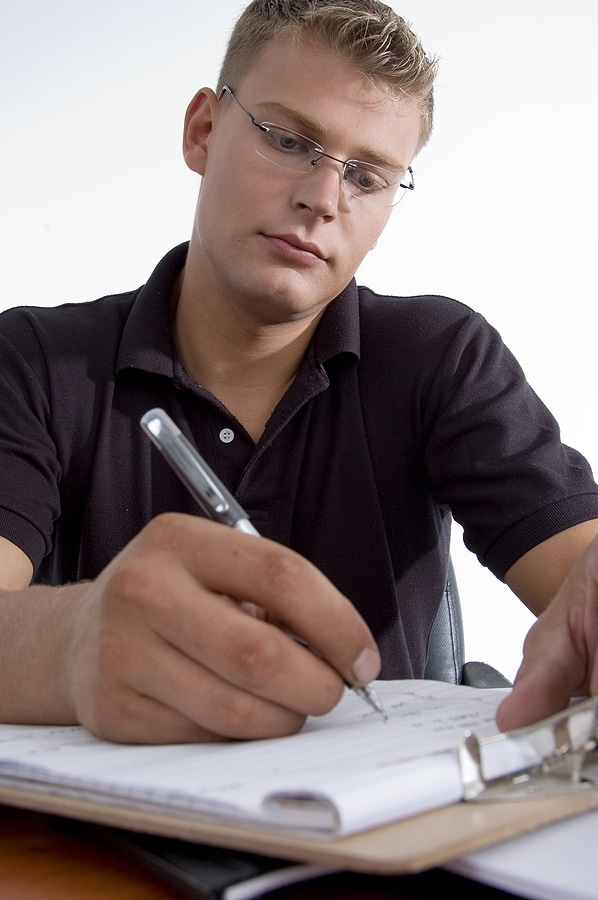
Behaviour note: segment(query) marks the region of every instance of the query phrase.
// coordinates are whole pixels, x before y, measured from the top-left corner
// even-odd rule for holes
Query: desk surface
[[[151,874],[119,850],[106,844],[90,829],[75,821],[0,805],[0,897],[10,900],[95,900],[179,900],[185,895]],[[463,900],[497,900],[513,896],[441,871],[432,871],[418,876],[392,877],[361,876],[353,874],[331,876],[308,885],[299,884],[267,895],[272,900],[394,900],[433,900],[456,893]]]

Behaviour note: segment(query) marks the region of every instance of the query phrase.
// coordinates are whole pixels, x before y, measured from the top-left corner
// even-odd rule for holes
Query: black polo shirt
[[[328,306],[293,384],[276,408],[257,446],[221,403],[187,376],[176,355],[169,328],[171,288],[186,258],[186,244],[168,253],[145,286],[136,291],[54,309],[20,308],[0,315],[0,533],[22,548],[34,563],[36,581],[54,584],[94,577],[154,515],[170,509],[202,514],[140,427],[139,419],[150,407],[163,406],[239,500],[261,533],[301,552],[322,569],[366,617],[382,651],[384,677],[419,677],[424,671],[428,636],[445,580],[452,514],[464,526],[466,543],[499,578],[529,548],[562,529],[598,515],[598,492],[586,460],[561,444],[556,423],[528,385],[518,365],[488,322],[464,305],[443,297],[383,298],[353,283]]]

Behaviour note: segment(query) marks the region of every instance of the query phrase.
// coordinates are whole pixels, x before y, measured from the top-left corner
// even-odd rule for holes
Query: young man
[[[0,588],[4,589],[0,614],[0,721],[80,722],[103,737],[127,741],[181,741],[288,734],[338,702],[345,681],[362,684],[376,677],[421,677],[425,669],[428,639],[446,579],[451,513],[463,524],[470,548],[538,614],[548,606],[571,566],[598,530],[598,492],[585,459],[560,443],[557,426],[492,328],[470,309],[446,298],[381,298],[355,285],[353,275],[382,232],[394,205],[412,185],[411,162],[430,134],[435,66],[402,20],[377,0],[255,0],[240,18],[230,43],[216,91],[200,89],[185,118],[184,159],[203,178],[190,244],[170,251],[142,290],[54,310],[13,310],[0,317]],[[206,520],[138,426],[144,411],[163,406],[244,506],[263,537],[244,535]],[[529,720],[553,702],[551,677],[544,670],[533,694],[511,714]],[[558,652],[572,658],[584,626]],[[294,631],[318,652],[312,653],[289,636]],[[552,642],[543,640],[544,660],[551,660]]]

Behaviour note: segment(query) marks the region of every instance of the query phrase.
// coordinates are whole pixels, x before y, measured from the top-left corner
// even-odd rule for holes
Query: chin
[[[264,291],[262,282],[260,299],[265,308],[270,308],[274,316],[278,317],[282,314],[284,318],[293,321],[307,317],[312,317],[321,313],[328,304],[342,289],[322,297],[322,285],[308,284],[290,285],[287,279],[283,285],[272,284],[270,290]]]
[[[264,320],[268,320],[269,324],[280,324],[286,322],[298,322],[305,319],[310,320],[322,313],[329,301],[325,300],[318,304],[314,305],[313,296],[309,298],[302,298],[295,295],[286,295],[272,295],[266,299],[262,294],[260,305]]]

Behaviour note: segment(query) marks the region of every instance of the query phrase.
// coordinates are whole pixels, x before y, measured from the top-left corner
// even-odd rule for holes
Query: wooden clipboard
[[[187,841],[277,856],[296,861],[319,863],[348,870],[380,875],[411,874],[445,863],[452,858],[598,807],[598,791],[532,799],[481,803],[462,802],[378,828],[333,841],[291,836],[281,832],[189,820],[176,816],[153,813],[55,795],[0,786],[0,803],[129,830],[179,838]]]
[[[0,785],[0,803],[118,828],[298,861],[379,875],[413,874],[448,862],[452,859],[598,807],[598,698],[593,696],[528,728],[479,740],[467,731],[459,752],[464,801],[335,840],[294,835],[279,828],[267,829],[217,821],[195,820],[185,816],[116,805],[110,801],[82,799],[47,788],[43,791]],[[536,748],[536,761],[526,769],[485,781],[480,759],[480,745],[508,739],[522,735]]]

